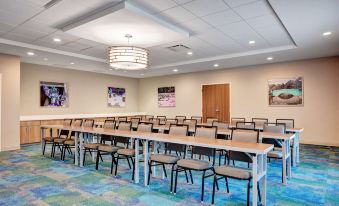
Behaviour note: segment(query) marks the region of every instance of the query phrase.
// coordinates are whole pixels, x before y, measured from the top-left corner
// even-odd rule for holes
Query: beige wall
[[[202,103],[201,88],[203,84],[226,83],[231,83],[231,116],[240,117],[245,117],[249,120],[253,117],[266,117],[273,121],[277,118],[294,118],[296,122],[296,127],[304,127],[305,131],[301,137],[301,142],[324,145],[335,145],[339,146],[339,134],[337,130],[339,121],[339,57],[327,58],[272,64],[229,69],[196,73],[182,74],[160,77],[142,79],[139,83],[139,110],[156,115],[166,115],[172,117],[176,115],[201,115],[202,107]],[[297,76],[304,76],[304,107],[269,107],[267,94],[268,92],[267,80],[277,78],[293,77]],[[157,104],[157,88],[161,86],[176,86],[176,98],[177,104],[175,108],[159,108]]]
[[[21,63],[21,94],[20,115],[40,115],[73,114],[95,114],[121,112],[134,112],[138,111],[138,79],[126,78],[109,75],[59,68],[33,64]],[[68,83],[69,91],[69,106],[66,108],[48,108],[40,107],[40,94],[39,85],[40,81],[45,81],[64,82]],[[126,88],[126,107],[120,108],[112,107],[108,107],[107,102],[107,86],[113,86]]]
[[[1,93],[1,113],[1,140],[0,138],[1,144],[0,151],[12,150],[20,148],[19,127],[20,109],[20,58],[18,57],[8,55],[0,54],[0,74],[2,77],[1,84],[0,88],[2,89]]]

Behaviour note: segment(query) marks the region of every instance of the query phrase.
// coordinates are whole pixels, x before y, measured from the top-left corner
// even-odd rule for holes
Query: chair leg
[[[131,167],[128,157],[126,158],[129,166],[129,169],[131,169]]]
[[[229,193],[229,189],[228,178],[226,176],[225,179],[226,185],[227,193]]]
[[[219,154],[219,167],[221,165],[221,161],[222,151],[220,151]]]
[[[261,201],[261,196],[259,182],[257,185],[258,196],[260,203]]]
[[[190,169],[189,171],[190,176],[191,180],[191,183],[194,184],[193,179],[192,173]]]
[[[53,152],[54,153],[55,144],[53,141],[52,146],[51,153],[51,157],[55,157],[54,156]]]
[[[178,172],[178,166],[176,169],[175,181],[174,190],[174,194],[176,194],[177,186]]]
[[[214,205],[215,192],[215,188],[217,179],[216,175],[214,175],[213,185],[212,196],[212,203],[210,204]]]
[[[114,160],[114,155],[115,154],[111,153],[112,160],[111,163],[111,175],[113,172],[113,167],[115,159]],[[97,163],[99,160],[99,156],[102,157],[99,155],[99,151],[97,151]]]
[[[99,156],[102,162],[103,162],[103,159],[101,155],[98,155],[99,154],[97,149],[97,156]]]
[[[83,160],[83,165],[85,165],[84,162],[85,164],[86,153],[88,149],[86,148],[84,149]]]
[[[115,174],[115,178],[117,176],[117,172],[119,159],[119,154],[118,154],[116,163]]]
[[[131,161],[133,165],[132,166],[133,170],[132,171],[132,181],[134,181],[135,165],[134,162],[132,157],[131,156]]]
[[[247,206],[249,206],[250,196],[250,180],[248,181],[247,190]]]
[[[205,174],[206,171],[203,171],[202,178],[202,183],[201,198],[201,202],[203,202],[204,196],[204,188]]]
[[[148,176],[147,185],[151,184],[150,183],[151,174],[150,176],[151,173],[152,165],[152,161],[150,161],[148,166],[149,166],[148,172]]]
[[[164,173],[166,178],[167,178],[167,174],[165,166],[165,164],[162,164]]]
[[[95,169],[98,170],[99,162],[100,151],[98,149],[97,153],[96,162]],[[112,175],[112,170],[111,173]]]
[[[188,180],[187,170],[185,168],[184,172],[185,172],[186,181],[189,185],[189,178]]]
[[[173,189],[172,191],[173,185],[173,176],[174,168],[175,164],[173,164],[171,170],[171,178],[170,189],[170,193],[172,193]]]
[[[43,140],[43,156],[45,153],[46,143],[47,142]]]

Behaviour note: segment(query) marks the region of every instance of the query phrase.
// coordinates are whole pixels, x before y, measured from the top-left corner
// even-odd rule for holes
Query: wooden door
[[[213,85],[203,85],[202,91],[203,107],[203,119],[205,123],[207,117],[214,117],[219,119],[219,121],[229,123],[230,119],[230,99],[229,84],[217,84]]]

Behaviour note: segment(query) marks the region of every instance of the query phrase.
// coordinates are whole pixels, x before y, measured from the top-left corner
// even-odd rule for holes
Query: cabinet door
[[[41,137],[40,126],[32,126],[30,129],[31,138],[29,138],[33,141],[32,142],[36,143],[41,142]]]
[[[20,129],[20,144],[27,144],[29,141],[29,136],[28,127],[26,126],[21,126]]]

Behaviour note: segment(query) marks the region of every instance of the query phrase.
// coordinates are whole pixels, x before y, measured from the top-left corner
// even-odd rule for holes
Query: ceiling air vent
[[[168,47],[166,48],[174,52],[181,52],[179,53],[183,52],[187,52],[191,50],[190,48],[184,45],[180,44],[176,45]]]
[[[55,5],[61,1],[63,0],[52,0],[50,1],[44,5],[44,8],[47,9]]]

